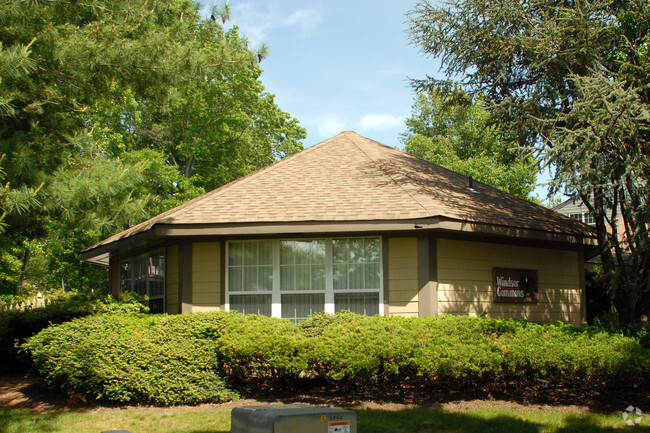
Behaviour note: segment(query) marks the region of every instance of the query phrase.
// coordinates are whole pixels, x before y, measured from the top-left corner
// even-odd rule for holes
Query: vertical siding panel
[[[166,255],[166,302],[167,304],[166,309],[167,313],[174,314],[179,313],[178,297],[179,277],[179,247],[175,245],[167,248]]]
[[[221,293],[222,278],[221,271],[221,246],[219,242],[194,242],[192,246],[192,297],[193,301],[192,312],[216,310],[220,309],[222,304]]]
[[[418,294],[419,290],[418,281],[418,240],[415,238],[388,238],[388,264],[389,268],[388,275],[389,307],[389,314],[410,317],[416,317],[419,315]]]

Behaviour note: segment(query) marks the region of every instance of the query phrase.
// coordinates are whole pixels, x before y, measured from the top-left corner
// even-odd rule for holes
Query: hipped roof
[[[291,232],[291,226],[311,226],[317,232],[319,226],[353,225],[358,224],[387,228],[394,224],[410,224],[415,228],[419,223],[427,223],[429,228],[476,226],[497,227],[579,237],[594,238],[591,228],[558,213],[474,180],[471,189],[467,177],[364,137],[352,131],[347,131],[219,188],[106,239],[84,251],[84,259],[90,259],[100,253],[115,249],[118,242],[152,230],[156,227],[194,229],[191,234],[199,234],[196,229],[209,227],[208,234],[236,234],[239,228],[256,227],[255,234],[278,233],[278,227],[286,227]]]

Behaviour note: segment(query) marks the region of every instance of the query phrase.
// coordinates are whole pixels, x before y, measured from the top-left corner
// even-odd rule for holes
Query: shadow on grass
[[[411,433],[430,432],[495,433],[513,432],[522,433],[539,433],[542,426],[516,417],[498,416],[488,419],[467,414],[457,413],[449,413],[420,409],[395,412],[370,410],[358,412],[358,433],[384,432],[389,433]]]
[[[539,423],[524,419],[521,413],[510,415],[499,414],[482,416],[476,414],[456,412],[452,413],[420,409],[395,412],[374,410],[358,411],[358,433],[371,433],[375,432],[392,433],[425,433],[432,432],[441,433],[536,433],[546,432],[561,433],[619,433],[626,430],[623,420],[618,427],[606,427],[597,415],[587,414],[579,416],[569,415],[561,422],[556,425],[551,421]],[[633,426],[629,431],[636,433],[650,433],[650,427],[642,426]]]
[[[557,429],[557,433],[587,433],[591,432],[606,433],[619,433],[622,431],[627,431],[631,433],[650,433],[650,426],[640,425],[627,426],[621,418],[620,426],[612,427],[602,427],[599,422],[597,415],[591,414],[586,414],[582,416],[567,416],[565,419],[565,426]]]
[[[45,414],[35,415],[35,413],[27,410],[20,409],[0,408],[0,433],[36,432],[41,432],[45,433],[58,431],[56,424],[56,420],[60,414]]]

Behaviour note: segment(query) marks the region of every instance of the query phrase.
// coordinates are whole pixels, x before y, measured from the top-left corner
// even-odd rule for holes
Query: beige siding
[[[418,269],[417,238],[389,238],[388,243],[388,290],[389,306],[388,311],[390,315],[396,315],[408,317],[418,317]]]
[[[513,317],[540,322],[564,321],[573,324],[580,324],[581,302],[579,257],[578,252],[475,242],[439,239],[437,247],[439,314],[474,315],[486,313],[488,317],[501,318]],[[493,299],[492,280],[492,271],[493,267],[536,269],[538,273],[539,302],[535,304],[495,303]]]
[[[167,248],[166,253],[166,295],[167,313],[174,314],[179,313],[179,307],[178,302],[179,298],[178,294],[179,280],[179,250],[178,246],[172,246]]]
[[[220,256],[221,250],[219,242],[194,242],[192,248],[192,312],[216,310],[221,308],[222,301],[221,296],[221,260]]]

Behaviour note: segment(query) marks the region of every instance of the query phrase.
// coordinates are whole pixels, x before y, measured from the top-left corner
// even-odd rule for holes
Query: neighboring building
[[[572,197],[553,208],[553,210],[595,228],[596,224],[593,216],[582,200],[578,197]],[[614,218],[619,241],[624,251],[624,257],[628,256],[627,242],[625,236],[625,229],[622,218]],[[587,264],[593,265],[596,264],[603,264],[600,255],[597,255],[588,260]],[[612,231],[610,227],[608,227],[608,232],[611,236]]]
[[[222,309],[270,315],[297,321],[321,310],[333,313],[344,309],[360,313],[407,316],[478,315],[499,318],[515,317],[542,322],[562,321],[578,325],[585,317],[583,262],[594,253],[595,235],[589,227],[557,213],[405,153],[348,131],[235,181],[104,240],[82,252],[85,261],[110,266],[112,291],[132,290],[149,295],[152,310],[179,313]]]
[[[588,209],[579,197],[572,197],[553,208],[553,210],[569,217],[577,221],[587,224],[591,226],[595,226],[594,216],[590,214]]]

